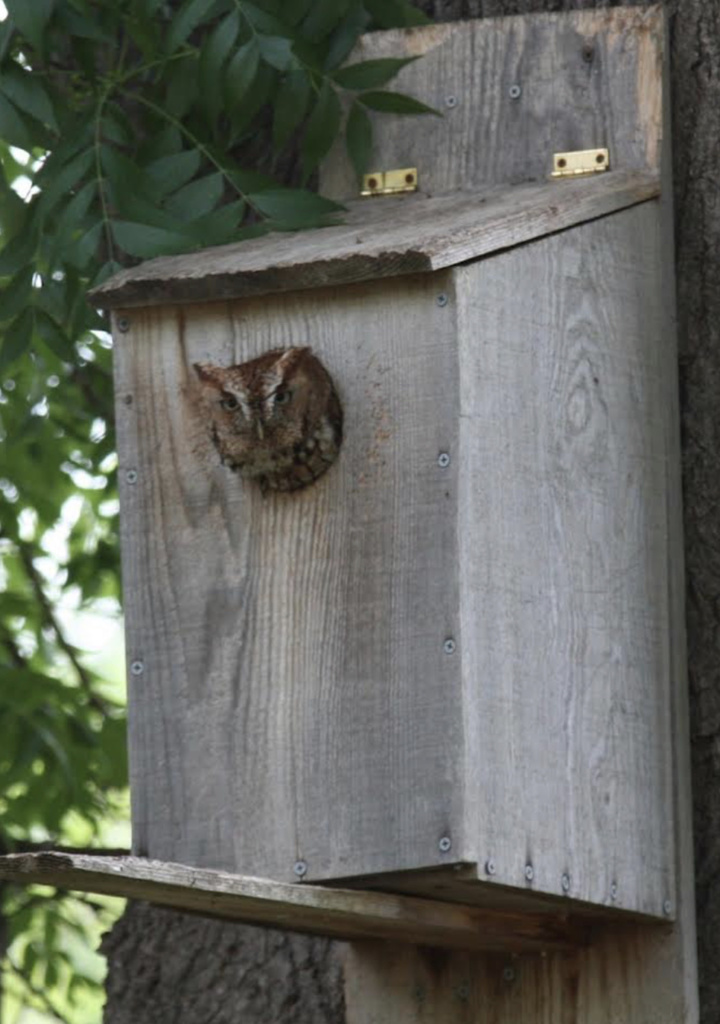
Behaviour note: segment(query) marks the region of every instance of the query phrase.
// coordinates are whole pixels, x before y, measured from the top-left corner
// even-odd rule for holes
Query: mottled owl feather
[[[221,367],[210,364],[193,364],[201,386],[201,395],[211,421],[211,436],[224,464],[246,478],[257,480],[263,489],[291,491],[303,488],[323,474],[336,459],[342,439],[342,409],[331,376],[308,346],[272,350],[250,361],[230,367]]]

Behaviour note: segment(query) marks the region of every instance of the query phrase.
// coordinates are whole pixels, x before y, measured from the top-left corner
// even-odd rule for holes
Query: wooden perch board
[[[188,912],[264,926],[317,934],[342,940],[375,939],[469,951],[489,950],[526,951],[555,950],[583,945],[588,933],[587,926],[572,925],[564,915],[495,912],[430,900],[365,891],[355,891],[284,883],[135,857],[112,857],[51,852],[10,855],[0,858],[0,879],[24,885],[39,884],[141,900]]]
[[[646,171],[611,171],[576,180],[544,182],[435,196],[418,194],[390,198],[378,197],[350,203],[346,223],[310,232],[277,234],[194,253],[158,258],[119,273],[90,293],[91,302],[99,308],[150,306],[222,300],[439,270],[529,241],[658,196],[659,177]]]

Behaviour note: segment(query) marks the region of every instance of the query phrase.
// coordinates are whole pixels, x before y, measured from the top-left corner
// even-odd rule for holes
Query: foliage
[[[0,845],[8,851],[41,842],[103,843],[105,824],[121,800],[126,781],[123,700],[109,678],[112,666],[87,657],[89,613],[117,616],[119,605],[116,492],[109,340],[105,319],[87,303],[87,289],[136,259],[249,237],[270,229],[290,230],[328,223],[341,209],[311,190],[318,165],[341,134],[359,175],[367,166],[372,144],[371,111],[429,114],[429,107],[385,88],[407,61],[388,59],[343,66],[358,36],[366,28],[416,24],[426,18],[403,0],[6,0],[9,16],[0,26],[0,393]],[[9,925],[6,989],[56,1018],[85,1020],[79,1009],[98,988],[97,970],[86,966],[77,942],[111,914],[103,900],[5,889],[1,903]]]

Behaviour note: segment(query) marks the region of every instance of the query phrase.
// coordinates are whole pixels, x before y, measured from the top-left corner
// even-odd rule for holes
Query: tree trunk
[[[679,336],[681,359],[688,634],[692,724],[695,838],[702,1022],[714,1024],[720,1019],[720,685],[720,477],[720,158],[720,0],[671,0],[671,49]],[[154,1024],[158,1021],[199,1024],[342,1024],[344,1020],[341,944],[206,920],[135,904],[103,942],[110,966],[105,1024]],[[425,0],[419,3],[436,21],[618,5],[574,0]]]

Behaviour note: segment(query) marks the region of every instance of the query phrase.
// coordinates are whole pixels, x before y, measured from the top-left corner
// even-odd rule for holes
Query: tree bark
[[[720,0],[670,0],[666,5],[671,17],[671,55],[679,336],[681,361],[688,644],[690,670],[701,1019],[710,1024],[720,1019],[720,692],[720,358]],[[342,989],[342,946],[318,940],[208,921],[138,905],[132,906],[103,943],[110,967],[105,1024],[150,1024],[157,1021],[180,1021],[184,1024],[341,1024],[345,1019]],[[419,5],[437,21],[619,5],[581,0],[422,0]]]

